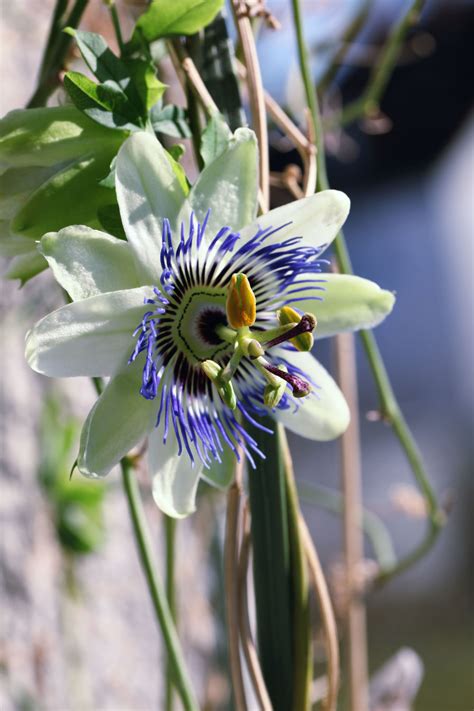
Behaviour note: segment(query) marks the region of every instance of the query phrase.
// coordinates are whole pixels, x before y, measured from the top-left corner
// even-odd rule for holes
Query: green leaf
[[[119,208],[117,203],[113,203],[99,207],[97,214],[99,222],[103,229],[108,233],[120,239],[126,240],[126,235],[122,223]]]
[[[265,459],[256,456],[255,468],[249,471],[248,481],[251,516],[251,530],[253,554],[254,587],[256,610],[256,623],[260,664],[273,709],[277,711],[287,711],[292,708],[293,654],[293,637],[292,633],[293,613],[291,605],[291,567],[287,501],[283,463],[277,435],[272,432],[276,424],[269,418],[261,418],[260,423],[269,429],[265,432],[250,425],[245,428],[255,440],[260,450],[265,453]]]
[[[7,257],[13,257],[28,253],[36,252],[36,245],[35,241],[28,237],[19,236],[10,234],[7,222],[0,222],[0,256]]]
[[[108,46],[104,38],[99,34],[78,30],[73,32],[79,48],[84,60],[92,72],[101,83],[107,83],[110,87],[115,86],[121,92],[128,97],[132,104],[136,106],[140,105],[140,97],[136,88],[131,79],[129,70],[126,64],[113,53]]]
[[[97,84],[84,75],[77,72],[67,72],[64,79],[64,85],[67,92],[76,107],[92,120],[108,128],[117,128],[131,130],[139,127],[138,120],[130,110],[130,106],[122,94],[118,92],[111,86]]]
[[[150,5],[137,21],[130,43],[131,48],[136,48],[140,46],[140,35],[149,43],[163,37],[178,35],[189,35],[194,34],[210,23],[214,18],[223,5],[223,0],[172,0],[152,0]]]
[[[151,110],[150,117],[154,131],[160,133],[174,137],[181,138],[190,138],[192,134],[189,127],[186,110],[181,107],[170,104],[163,108],[159,107],[155,107]]]
[[[52,166],[104,148],[110,144],[114,145],[126,138],[127,132],[109,130],[91,120],[74,106],[62,106],[11,111],[0,122],[0,167],[13,167]]]
[[[124,113],[139,127],[143,127],[148,111],[161,96],[166,88],[157,78],[152,64],[141,59],[132,59],[125,61],[119,58],[111,51],[103,37],[99,34],[82,31],[74,31],[74,35],[85,62],[101,84],[102,89],[111,95],[116,94],[116,100]]]
[[[157,78],[155,68],[152,63],[139,59],[131,59],[126,62],[126,65],[129,70],[133,82],[140,97],[142,103],[146,111],[150,110],[159,100],[168,86],[163,83]]]
[[[174,156],[177,155],[178,158],[183,154],[184,150],[180,152],[179,145],[166,150],[166,156],[181,187],[185,196],[187,196],[189,192],[189,184],[183,167]],[[177,151],[172,149],[178,149]]]
[[[179,161],[184,154],[185,152],[185,146],[182,144],[178,143],[171,146],[167,148],[168,153],[172,156],[175,161]]]
[[[47,262],[36,249],[28,253],[17,256],[11,261],[7,270],[3,278],[14,280],[19,279],[22,286],[30,279],[42,271],[47,268]]]
[[[222,115],[216,114],[211,117],[201,137],[201,154],[205,167],[216,159],[227,149],[232,136],[231,132]]]
[[[34,192],[12,221],[9,228],[13,234],[31,237],[38,239],[48,232],[58,230],[70,224],[81,224],[98,227],[97,211],[100,206],[110,204],[111,200],[110,189],[100,186],[99,181],[107,175],[112,156],[120,145],[117,145],[113,151],[109,150],[79,159],[57,174]]]
[[[104,187],[115,190],[115,182],[116,162],[117,156],[115,155],[111,161],[108,175],[103,179],[99,181],[99,184]]]

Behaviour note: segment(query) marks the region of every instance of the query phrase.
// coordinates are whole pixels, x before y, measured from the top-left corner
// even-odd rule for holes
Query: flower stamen
[[[299,398],[309,395],[311,391],[311,385],[296,374],[291,374],[267,362],[262,364],[266,371],[286,381],[292,388],[292,393],[294,397]]]

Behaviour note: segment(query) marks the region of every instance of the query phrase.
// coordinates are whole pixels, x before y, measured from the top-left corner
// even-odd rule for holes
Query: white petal
[[[282,241],[290,237],[301,236],[305,245],[320,249],[329,245],[335,237],[347,218],[350,207],[350,200],[343,192],[332,190],[326,190],[277,208],[262,216],[258,217],[255,223],[246,227],[241,233],[243,240],[248,239],[255,234],[257,228],[264,229],[268,227],[276,228],[291,221],[288,226],[280,230],[266,240],[266,244]]]
[[[137,132],[128,138],[118,153],[116,168],[116,189],[122,222],[129,242],[132,246],[138,263],[147,283],[156,284],[161,273],[160,258],[162,220],[167,217],[170,221],[172,228],[176,228],[176,219],[185,199],[183,191],[166,156],[165,150],[153,135],[143,132]]]
[[[170,432],[166,443],[163,443],[163,435],[161,429],[156,429],[150,434],[148,447],[149,455],[149,467],[153,482],[153,496],[156,503],[161,510],[168,515],[175,518],[182,518],[192,513],[195,509],[195,499],[198,483],[203,467],[199,460],[195,461],[194,466],[185,450],[178,456],[178,445],[174,433]]]
[[[146,399],[140,395],[140,391],[143,363],[142,359],[138,359],[111,380],[87,417],[81,435],[78,467],[82,474],[92,477],[103,477],[135,446],[151,431],[155,423],[157,412],[157,405],[156,401]]]
[[[103,293],[138,287],[139,283],[132,250],[128,243],[102,232],[83,226],[70,226],[59,231],[46,234],[41,240],[39,250],[47,260],[56,279],[69,294],[74,301]]]
[[[147,309],[143,302],[145,296],[151,295],[148,287],[142,287],[135,289],[113,292],[96,296],[69,304],[53,312],[44,318],[28,333],[26,341],[26,357],[30,366],[37,372],[54,377],[89,376],[106,376],[115,374],[124,363],[133,350],[135,343],[132,333],[141,321]]]
[[[199,220],[202,221],[209,208],[211,211],[206,231],[207,240],[211,240],[222,226],[228,226],[235,232],[255,219],[257,207],[258,181],[258,149],[254,132],[244,127],[236,131],[227,148],[221,155],[203,170],[191,190],[188,199]]]
[[[222,453],[220,453],[221,461],[213,460],[209,468],[204,468],[201,475],[204,480],[211,485],[219,489],[224,490],[231,484],[234,478],[237,461],[236,456],[229,446],[225,445]]]
[[[316,339],[331,336],[341,332],[354,331],[366,328],[373,328],[382,322],[391,311],[395,301],[393,293],[380,288],[376,283],[363,278],[351,275],[329,274],[321,274],[321,282],[318,286],[323,287],[324,291],[307,288],[293,295],[299,300],[288,304],[302,311],[309,311],[317,316],[317,327],[314,333]],[[318,297],[324,299],[320,301],[310,297]]]
[[[309,353],[304,353],[280,350],[277,355],[301,370],[306,376],[318,386],[312,394],[298,400],[299,407],[295,412],[292,406],[285,410],[278,408],[272,413],[275,418],[290,430],[304,437],[314,440],[325,441],[337,438],[346,430],[350,420],[350,412],[344,396],[331,376],[317,360]]]

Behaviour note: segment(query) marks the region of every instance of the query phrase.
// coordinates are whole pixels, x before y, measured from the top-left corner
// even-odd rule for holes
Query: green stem
[[[70,35],[63,32],[64,27],[71,27],[76,28],[88,3],[88,0],[76,0],[70,14],[63,25],[60,21],[65,8],[62,0],[57,0],[50,31],[41,67],[40,76],[36,90],[28,103],[26,108],[32,108],[45,105],[50,95],[59,84],[60,80],[59,75],[72,39]]]
[[[187,672],[175,625],[176,613],[174,582],[174,555],[176,520],[165,515],[166,539],[166,596],[153,568],[151,542],[137,484],[129,461],[125,456],[120,463],[124,488],[127,498],[134,533],[145,577],[156,615],[164,640],[168,655],[166,670],[166,711],[171,711],[173,703],[173,685],[175,685],[186,711],[197,711],[198,707]],[[102,378],[91,378],[98,396],[103,392],[104,386]]]
[[[123,484],[127,499],[135,538],[142,566],[154,609],[163,637],[168,656],[168,662],[176,688],[180,696],[185,711],[198,711],[199,707],[187,671],[185,662],[165,592],[155,572],[152,560],[152,547],[149,532],[137,483],[130,463],[125,457],[121,462]]]
[[[165,527],[166,549],[166,595],[171,614],[176,627],[177,618],[175,594],[175,538],[177,520],[166,515],[164,518]],[[171,665],[168,659],[166,673],[165,711],[172,711],[173,707],[173,695],[174,688]]]
[[[378,564],[383,571],[391,569],[396,562],[395,554],[389,532],[381,519],[376,514],[364,509],[362,517],[362,529],[370,541]],[[298,492],[302,501],[319,507],[333,514],[342,515],[344,508],[344,496],[338,491],[314,484],[298,483]]]
[[[334,78],[348,51],[351,43],[359,33],[363,27],[369,13],[373,0],[364,0],[359,9],[354,19],[347,27],[341,40],[340,48],[339,49],[318,83],[318,92],[322,95]]]
[[[39,71],[39,80],[43,77],[50,61],[52,49],[57,37],[57,34],[60,30],[61,20],[67,10],[68,0],[56,0],[56,3],[51,21],[50,28]]]
[[[410,566],[428,551],[435,541],[444,523],[444,514],[440,508],[427,474],[418,447],[401,411],[392,387],[374,335],[371,331],[363,330],[359,334],[376,384],[382,417],[389,422],[403,450],[427,504],[429,520],[426,536],[415,550],[402,559],[382,576],[384,581]],[[305,90],[306,100],[310,110],[314,134],[316,138],[318,175],[317,190],[329,189],[324,146],[324,135],[317,95],[311,77],[308,52],[304,37],[300,0],[292,0],[293,13],[297,40],[300,69]],[[333,243],[339,269],[343,274],[353,274],[350,258],[342,230]],[[415,0],[411,3],[409,11],[398,24],[389,42],[398,48],[406,28],[413,20],[413,13],[421,9],[423,0]],[[393,47],[386,51],[381,61],[384,77],[389,70],[395,54]],[[376,85],[378,91],[384,89],[386,82],[379,79]]]
[[[121,29],[120,22],[116,5],[115,0],[109,0],[108,4],[115,33],[117,41],[118,46],[120,51],[120,55],[122,55],[124,51],[125,45]]]
[[[262,672],[274,711],[291,711],[293,695],[293,652],[292,613],[290,605],[290,556],[285,476],[280,454],[278,436],[249,426],[248,431],[255,439],[260,449],[265,452],[266,459],[257,459],[255,469],[250,471],[248,479],[251,516],[251,531],[253,554],[254,584],[257,615],[257,633],[259,654]],[[271,427],[275,424],[268,418],[264,418],[261,423]]]
[[[346,106],[334,119],[335,125],[346,125],[358,118],[378,110],[379,104],[397,62],[406,33],[418,20],[426,0],[412,0],[407,9],[394,25],[389,34],[381,55],[374,66],[365,89],[360,97]]]

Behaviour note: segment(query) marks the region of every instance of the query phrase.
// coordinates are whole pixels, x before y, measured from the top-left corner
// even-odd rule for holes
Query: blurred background
[[[415,567],[368,597],[369,661],[373,671],[402,647],[414,648],[424,663],[425,675],[415,706],[418,711],[467,711],[474,707],[473,669],[474,639],[472,568],[474,338],[473,323],[473,250],[474,132],[472,87],[474,4],[468,0],[432,0],[427,3],[419,26],[410,34],[381,105],[382,116],[327,135],[331,185],[348,193],[353,203],[346,233],[356,273],[398,293],[394,313],[377,331],[378,340],[402,408],[422,450],[435,490],[450,511],[449,522],[433,550]],[[28,327],[62,300],[46,273],[19,289],[15,282],[2,283],[1,404],[2,426],[2,590],[1,709],[142,711],[160,707],[163,657],[132,541],[118,477],[110,476],[105,488],[90,495],[78,481],[73,495],[65,485],[74,459],[79,423],[95,398],[88,382],[49,382],[28,370],[23,358],[23,338]],[[181,631],[197,686],[209,708],[225,708],[228,696],[222,631],[218,623],[220,547],[223,497],[203,489],[198,513],[177,527]],[[373,382],[362,352],[358,352],[364,495],[364,505],[386,522],[398,555],[409,551],[423,535],[425,524],[407,463],[389,428],[364,416],[378,405]],[[35,86],[35,77],[53,5],[50,0],[2,1],[2,80],[1,113],[24,106]],[[360,94],[387,29],[406,4],[400,0],[374,0],[365,28],[333,80],[324,109],[329,112]],[[302,109],[289,4],[282,0],[266,4],[283,25],[278,34],[262,28],[258,44],[265,86],[298,119]],[[307,38],[313,51],[315,82],[323,78],[345,29],[358,11],[360,0],[311,0],[304,3]],[[340,489],[338,443],[318,444],[290,437],[297,475],[307,500],[311,485]],[[304,504],[304,512],[331,583],[337,588],[337,565],[341,562],[342,528],[340,519],[313,502]],[[270,131],[272,171],[299,160],[276,128]],[[84,22],[89,29],[106,32],[108,16],[100,1],[93,0]],[[163,526],[151,501],[147,501],[159,555]],[[333,355],[331,343],[317,343],[318,356],[331,368]]]

